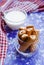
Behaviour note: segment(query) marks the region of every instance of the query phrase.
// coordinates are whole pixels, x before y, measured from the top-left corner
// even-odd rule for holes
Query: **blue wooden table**
[[[8,42],[8,48],[7,55],[4,61],[4,65],[44,65],[44,12],[39,12],[37,13],[33,13],[29,14],[28,12],[28,16],[27,20],[23,26],[30,25],[34,25],[35,27],[36,28],[40,30],[40,35],[39,39],[40,41],[39,42],[38,49],[35,54],[31,57],[25,57],[16,52],[15,47],[14,45],[16,44],[12,42],[15,37],[16,37],[18,30],[14,30],[14,31],[9,29],[9,28],[6,24],[5,28],[7,32]]]

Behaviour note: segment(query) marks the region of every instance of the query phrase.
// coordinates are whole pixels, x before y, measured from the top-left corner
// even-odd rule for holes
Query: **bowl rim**
[[[13,25],[19,23],[21,24],[22,23],[24,22],[24,20],[28,19],[27,18],[27,14],[26,11],[22,10],[24,11],[16,9],[12,10],[14,9],[10,9],[4,12],[4,16],[3,16],[6,21],[7,19],[6,23],[13,24]],[[23,12],[26,16],[26,18],[23,20],[22,21],[23,22],[21,22],[21,21],[12,23],[12,22],[13,21],[9,22],[11,20],[9,20],[5,17],[8,12],[12,12],[10,11],[18,11]],[[8,21],[8,22],[7,23],[7,21]]]

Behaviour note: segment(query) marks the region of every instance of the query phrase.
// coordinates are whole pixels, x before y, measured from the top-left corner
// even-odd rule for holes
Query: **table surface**
[[[27,57],[29,58],[23,56],[18,53],[16,53],[15,46],[14,45],[16,44],[12,42],[13,40],[16,36],[18,31],[16,30],[12,31],[14,30],[10,30],[10,29],[6,24],[5,28],[7,32],[8,42],[8,46],[7,55],[4,61],[4,65],[13,65],[11,64],[16,65],[44,65],[44,12],[37,12],[39,13],[34,13],[28,14],[28,17],[24,25],[22,26],[32,25],[36,26],[34,27],[40,30],[40,35],[39,39],[40,41],[39,42],[38,49],[35,54],[31,57]]]

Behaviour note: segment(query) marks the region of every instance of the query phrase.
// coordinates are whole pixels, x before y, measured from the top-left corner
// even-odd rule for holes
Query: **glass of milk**
[[[27,16],[27,13],[23,11],[19,10],[11,10],[9,11],[4,13],[4,17],[2,17],[5,21],[6,23],[10,28],[14,30],[17,29],[23,25],[26,20]]]

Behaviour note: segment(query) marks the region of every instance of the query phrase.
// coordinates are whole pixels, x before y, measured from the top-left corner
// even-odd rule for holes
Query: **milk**
[[[4,15],[3,19],[4,19],[6,24],[13,30],[19,29],[25,22],[27,18],[27,13],[23,11],[16,10],[12,10],[12,11],[5,12]]]
[[[23,12],[19,11],[10,11],[12,12],[8,12],[5,16],[5,18],[9,21],[7,22],[15,23],[19,23],[19,22],[24,20],[26,17],[26,16]]]

